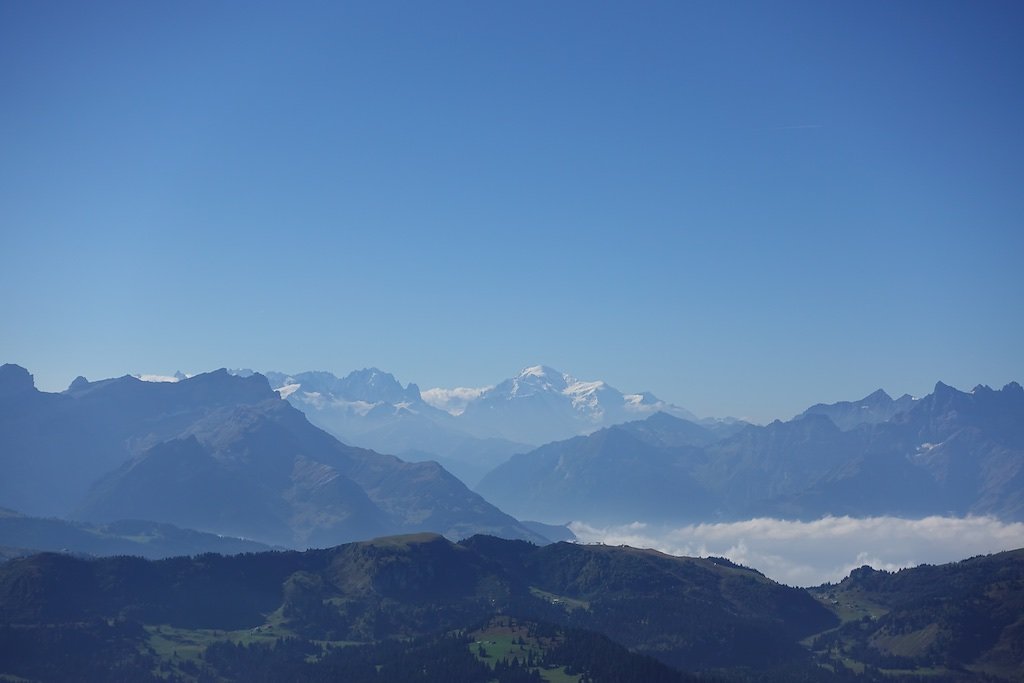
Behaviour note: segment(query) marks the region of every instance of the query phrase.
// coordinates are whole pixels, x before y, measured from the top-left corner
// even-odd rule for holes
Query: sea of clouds
[[[828,582],[837,582],[862,565],[892,571],[921,564],[940,564],[985,554],[1024,547],[1024,522],[1009,523],[985,516],[959,518],[934,516],[916,520],[891,517],[854,518],[829,516],[809,522],[762,518],[730,523],[706,523],[677,527],[656,526],[638,522],[620,526],[596,527],[577,521],[569,525],[581,542],[651,548],[673,555],[698,556],[723,556],[737,563],[757,569],[772,579],[792,586],[813,586]]]

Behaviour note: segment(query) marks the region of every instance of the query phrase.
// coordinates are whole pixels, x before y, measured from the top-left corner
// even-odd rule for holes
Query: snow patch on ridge
[[[573,380],[561,393],[569,397],[575,410],[589,413],[590,419],[599,420],[604,416],[604,411],[600,403],[599,393],[606,388],[604,381],[583,381]]]
[[[546,378],[549,372],[556,374],[560,374],[555,371],[542,365],[527,367],[521,371],[519,377],[531,377]]]
[[[179,381],[176,377],[151,374],[137,374],[132,376],[144,382],[165,383],[174,383]]]
[[[288,384],[277,389],[276,390],[279,394],[282,399],[286,399],[292,394],[299,389],[301,385],[297,383],[291,383],[293,384]]]
[[[131,375],[131,376],[144,382],[163,383],[175,383],[185,379],[189,379],[195,375],[189,374],[178,371],[172,376],[144,373]]]

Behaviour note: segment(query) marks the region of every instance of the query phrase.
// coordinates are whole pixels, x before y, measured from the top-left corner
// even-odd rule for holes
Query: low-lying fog
[[[698,556],[724,556],[735,562],[751,567],[780,582],[795,586],[812,586],[841,580],[853,569],[866,564],[878,569],[894,570],[924,563],[937,564],[960,560],[973,556],[1024,547],[1024,522],[1006,523],[990,517],[953,518],[933,516],[917,520],[888,517],[855,518],[847,517],[827,517],[809,522],[762,518],[739,522],[700,524],[677,527],[654,526],[639,522],[621,526],[595,527],[576,521],[569,526],[581,541],[649,548],[675,555]]]

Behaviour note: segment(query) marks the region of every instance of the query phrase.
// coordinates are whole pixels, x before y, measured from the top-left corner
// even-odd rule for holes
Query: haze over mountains
[[[313,423],[349,443],[415,460],[435,459],[470,485],[511,455],[551,441],[592,432],[600,428],[662,412],[697,421],[693,414],[647,393],[626,394],[602,381],[581,381],[564,372],[540,365],[526,368],[516,376],[489,387],[421,390],[416,384],[401,385],[392,374],[373,368],[355,371],[342,378],[320,370],[289,375],[273,371],[265,373],[273,388],[308,416]],[[244,376],[252,371],[237,371]]]
[[[38,392],[28,371],[14,365],[3,365],[0,376],[0,505],[33,515],[70,517],[100,522],[122,519],[145,519],[293,547],[321,546],[392,533],[432,529],[458,538],[482,531],[533,540],[543,539],[483,500],[436,463],[406,463],[395,457],[345,445],[309,423],[303,414],[281,399],[262,376],[238,377],[221,370],[173,383],[144,382],[130,376],[94,382],[78,377],[63,394]]]
[[[27,555],[41,551],[80,553],[99,556],[122,555],[136,555],[152,559],[215,552],[225,554],[266,551],[272,548],[262,543],[181,528],[168,524],[135,520],[121,520],[113,523],[100,525],[49,518],[31,517],[0,508],[0,550],[8,556]]]
[[[904,516],[987,514],[1010,520],[1024,519],[1024,390],[1015,382],[997,390],[979,386],[967,394],[939,382],[933,393],[919,400],[893,399],[878,392],[859,402],[814,407],[790,421],[761,426],[747,425],[735,433],[718,434],[700,425],[663,414],[556,443],[514,457],[488,474],[476,489],[509,512],[543,520],[585,519],[601,523],[623,523],[632,521],[679,522],[733,520],[764,516],[807,520],[827,515]]]
[[[686,412],[643,394],[626,395],[600,382],[582,382],[540,365],[490,388],[461,392],[463,405],[443,410],[427,402],[416,384],[402,385],[390,374],[369,368],[341,378],[325,372],[261,375],[220,371],[155,383],[127,377],[92,382],[80,377],[62,394],[39,392],[27,370],[8,364],[0,369],[0,505],[31,516],[56,516],[103,524],[136,518],[301,549],[398,532],[436,531],[457,539],[476,532],[536,540],[565,538],[566,529],[521,523],[512,516],[560,525],[570,521],[610,527],[638,522],[671,526],[770,517],[808,521],[831,515],[904,517],[986,515],[1009,521],[1024,519],[1024,392],[1016,383],[964,392],[940,383],[924,399],[892,398],[880,390],[860,400],[812,406],[792,420],[759,426],[732,420],[684,420]],[[475,494],[436,462],[414,462],[348,445],[310,423],[380,444],[407,457],[449,463],[468,483],[481,478]],[[500,424],[509,425],[502,434],[585,433],[534,447],[496,435]],[[637,415],[646,418],[598,426]]]
[[[792,419],[759,426],[732,420],[699,420],[648,395],[629,395],[539,366],[488,389],[459,392],[460,407],[400,382],[372,368],[342,377],[314,372],[296,375],[214,372],[157,382],[128,376],[92,382],[79,376],[64,393],[39,392],[26,369],[3,364],[0,377],[0,507],[0,530],[0,557],[11,558],[44,548],[157,557],[180,553],[262,551],[268,545],[329,550],[183,558],[152,564],[130,559],[88,562],[53,554],[10,560],[0,568],[0,630],[36,654],[0,653],[1,670],[46,675],[52,636],[84,643],[82,664],[103,672],[114,652],[147,652],[131,660],[142,672],[156,666],[192,681],[203,671],[231,680],[247,678],[214,655],[232,644],[209,643],[211,659],[181,661],[155,653],[162,647],[199,641],[203,629],[235,629],[235,637],[297,638],[311,658],[286,664],[287,672],[335,660],[316,641],[367,643],[478,628],[482,620],[518,614],[539,629],[582,628],[686,671],[723,670],[744,681],[737,656],[763,680],[845,680],[848,666],[934,669],[954,680],[1014,677],[1020,661],[1020,552],[894,578],[860,569],[842,583],[809,592],[783,586],[726,558],[672,558],[653,551],[548,541],[567,531],[517,519],[614,525],[640,520],[665,524],[748,520],[756,530],[759,516],[811,521],[835,515],[878,518],[985,515],[1024,522],[1024,390],[1016,383],[964,392],[941,383],[920,400],[876,392],[860,400],[812,406]],[[491,468],[474,492],[436,462],[413,462],[344,443],[312,423],[316,420],[391,444],[462,446],[465,460],[482,471],[507,450],[522,449]],[[557,433],[576,435],[534,447],[507,437]],[[279,644],[254,657],[284,657],[288,646]],[[953,600],[946,609],[935,608],[936,595]],[[237,667],[251,652],[233,649]],[[645,665],[619,652],[632,668]]]
[[[894,400],[884,390],[880,389],[860,400],[856,401],[842,401],[831,404],[815,404],[806,410],[799,416],[816,415],[825,415],[841,429],[848,430],[863,424],[874,424],[887,421],[899,413],[907,411],[913,406],[915,399],[907,393]]]

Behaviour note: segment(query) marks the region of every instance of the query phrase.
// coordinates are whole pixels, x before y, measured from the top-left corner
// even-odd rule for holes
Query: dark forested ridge
[[[891,670],[948,669],[965,677],[971,672],[1024,680],[1024,553],[1023,549],[936,566],[925,565],[892,573],[862,567],[838,584],[820,587],[813,592],[830,605],[843,617],[842,627],[816,637],[811,645],[815,651],[858,661],[869,666]]]
[[[45,553],[0,564],[0,673],[36,680],[94,680],[143,680],[149,675],[191,680],[576,680],[686,680],[683,671],[726,680],[876,680],[926,667],[943,680],[1015,680],[1011,665],[1021,663],[1021,551],[956,564],[889,574],[860,570],[840,585],[817,588],[817,595],[776,584],[755,571],[711,559],[678,558],[631,548],[558,543],[544,547],[479,535],[456,544],[434,534],[419,534],[303,552],[273,552],[225,557],[211,554],[154,561],[123,557],[90,560]],[[909,657],[893,639],[914,629],[938,633],[924,653]]]

